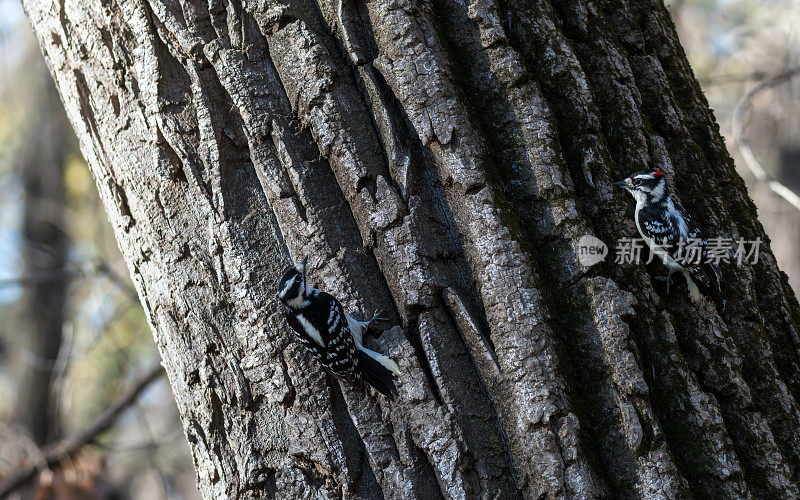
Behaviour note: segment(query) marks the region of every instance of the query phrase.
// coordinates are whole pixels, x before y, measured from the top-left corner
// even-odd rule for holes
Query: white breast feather
[[[360,347],[362,345],[363,337],[364,329],[365,331],[364,323],[356,320],[349,315],[350,314],[345,313],[345,315],[349,329],[352,335],[356,345]]]
[[[319,345],[324,347],[325,345],[321,336],[320,332],[302,315],[298,315],[297,318],[301,324],[306,334],[312,338]]]

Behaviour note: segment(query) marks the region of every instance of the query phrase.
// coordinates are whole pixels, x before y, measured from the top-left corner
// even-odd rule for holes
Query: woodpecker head
[[[305,300],[309,293],[308,286],[306,280],[306,266],[308,257],[306,256],[301,262],[287,269],[280,281],[278,287],[278,299],[285,305],[295,308],[299,308]]]
[[[660,201],[668,195],[665,176],[661,171],[652,169],[646,169],[635,173],[622,181],[616,182],[613,184],[621,187],[627,191],[635,198],[637,202],[647,202],[651,203]]]

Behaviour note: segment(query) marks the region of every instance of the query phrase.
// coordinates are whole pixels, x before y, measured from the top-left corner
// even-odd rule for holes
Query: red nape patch
[[[655,171],[652,175],[656,176],[660,176],[665,175],[662,172],[657,170],[658,171]]]

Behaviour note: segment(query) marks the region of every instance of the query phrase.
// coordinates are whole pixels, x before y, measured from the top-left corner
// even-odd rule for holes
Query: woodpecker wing
[[[307,307],[294,311],[287,311],[287,321],[302,344],[326,366],[335,373],[341,375],[353,373],[358,377],[358,358],[355,352],[355,344],[347,322],[344,311],[339,301],[325,292],[315,291]]]
[[[640,231],[647,238],[651,238],[685,269],[689,272],[693,279],[703,288],[706,293],[719,294],[720,290],[720,270],[716,265],[706,262],[706,248],[708,244],[700,229],[679,202],[670,199],[662,206],[644,208],[640,211],[639,218]]]
[[[322,292],[323,294],[328,295],[329,303],[328,320],[327,318],[329,339],[326,364],[336,373],[353,372],[359,377],[360,373],[358,369],[358,358],[355,351],[355,343],[347,321],[343,308],[338,300],[331,296]]]
[[[692,243],[699,255],[695,255],[690,261],[683,265],[692,276],[704,289],[705,293],[711,292],[716,298],[720,292],[720,282],[721,274],[719,268],[714,264],[707,262],[706,250],[708,242],[704,237],[701,231],[688,213],[677,200],[672,202],[672,210],[670,210],[670,215],[677,223],[684,241]]]
[[[667,212],[675,225],[678,229],[681,237],[686,242],[698,241],[698,246],[705,247],[707,243],[700,230],[691,217],[678,201],[670,199],[667,205]]]
[[[639,211],[637,219],[641,235],[645,238],[651,240],[669,254],[670,256],[674,255],[677,250],[680,238],[680,234],[674,218],[668,215],[667,211],[659,209],[652,209],[649,207],[644,207]]]

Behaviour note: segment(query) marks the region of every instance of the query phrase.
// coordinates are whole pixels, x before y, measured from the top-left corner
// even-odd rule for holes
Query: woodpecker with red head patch
[[[287,269],[278,285],[278,298],[283,305],[286,319],[296,337],[312,355],[334,374],[340,377],[358,380],[362,378],[387,398],[392,399],[397,392],[394,382],[394,377],[399,375],[399,368],[393,360],[362,345],[364,335],[379,318],[378,313],[368,322],[357,321],[346,313],[338,300],[326,292],[310,287],[306,280],[307,256],[301,263]]]
[[[638,231],[652,252],[660,258],[669,271],[666,277],[668,294],[671,275],[678,270],[686,278],[690,299],[695,303],[700,303],[703,298],[697,283],[718,296],[720,291],[720,271],[717,265],[706,258],[706,248],[708,243],[695,223],[678,201],[672,197],[668,189],[664,174],[658,170],[642,170],[619,182],[613,183],[629,192],[636,201],[635,220]]]

